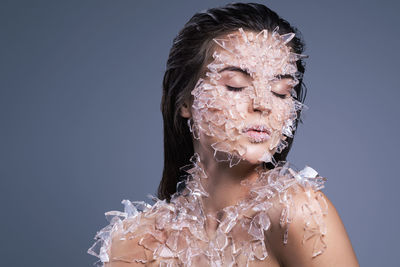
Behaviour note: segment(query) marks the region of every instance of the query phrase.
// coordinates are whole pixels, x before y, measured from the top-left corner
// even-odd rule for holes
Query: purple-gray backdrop
[[[162,168],[162,124],[159,110],[162,77],[172,40],[184,23],[197,11],[224,4],[229,1],[168,1],[100,0],[36,1],[2,0],[0,4],[0,171],[1,234],[0,255],[1,266],[90,266],[96,259],[86,254],[95,232],[106,224],[103,212],[122,208],[120,201],[126,198],[133,200],[145,199],[147,193],[155,194]],[[301,30],[306,41],[308,58],[305,81],[309,89],[306,103],[310,108],[298,132],[289,160],[299,167],[309,164],[328,178],[326,192],[340,213],[362,266],[394,266],[398,264],[397,253],[399,234],[399,176],[397,159],[399,146],[399,45],[399,1],[325,1],[273,0],[258,2],[266,4]]]

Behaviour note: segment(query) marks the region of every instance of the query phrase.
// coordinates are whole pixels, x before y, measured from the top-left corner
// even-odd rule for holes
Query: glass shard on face
[[[288,43],[294,38],[294,32],[280,35],[277,28],[270,33],[266,30],[257,33],[240,30],[226,35],[221,38],[214,39],[215,45],[212,62],[208,65],[205,77],[201,78],[193,90],[192,118],[190,122],[190,127],[195,139],[206,142],[211,143],[217,161],[229,161],[232,167],[242,159],[261,162],[272,162],[274,152],[280,152],[287,146],[286,137],[292,137],[296,125],[295,121],[299,112],[304,105],[295,99],[296,95],[294,88],[299,82],[301,75],[297,70],[296,61],[306,56],[293,53]]]

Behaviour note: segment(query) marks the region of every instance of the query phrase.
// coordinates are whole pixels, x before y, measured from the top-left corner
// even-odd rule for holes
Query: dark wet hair
[[[304,44],[297,29],[292,26],[273,11],[261,4],[251,3],[233,3],[222,7],[209,9],[195,14],[185,25],[175,38],[168,59],[163,81],[163,93],[161,107],[164,126],[164,166],[162,178],[158,190],[158,198],[169,200],[172,194],[177,191],[177,185],[183,178],[184,172],[179,168],[190,163],[189,159],[194,153],[192,137],[187,124],[187,119],[180,116],[180,108],[190,99],[190,95],[202,73],[205,65],[209,59],[215,38],[237,30],[241,27],[245,30],[258,32],[264,29],[271,31],[278,27],[279,34],[295,32],[296,36],[287,44],[292,48],[293,52],[301,54],[304,49]],[[276,161],[285,160],[290,149],[293,139],[288,137],[288,145],[281,153],[273,155]],[[299,83],[295,88],[297,95],[297,100],[303,102],[305,97],[305,89],[300,76]],[[305,71],[303,60],[298,60],[297,65],[298,70],[302,75]]]

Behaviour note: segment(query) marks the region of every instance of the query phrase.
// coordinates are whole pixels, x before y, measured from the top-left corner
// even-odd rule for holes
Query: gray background
[[[133,1],[82,1],[2,1],[0,5],[0,175],[1,231],[0,256],[1,266],[89,266],[97,259],[85,253],[96,231],[107,224],[103,212],[114,209],[121,210],[121,199],[142,200],[149,193],[155,194],[162,170],[162,124],[159,110],[162,77],[172,40],[184,23],[197,11],[224,4],[229,1]],[[299,167],[309,164],[329,179],[325,191],[338,210],[348,231],[357,255],[362,266],[398,266],[399,214],[399,174],[398,170],[399,128],[399,21],[397,13],[400,9],[399,1],[323,1],[275,0],[255,2],[264,3],[301,30],[307,43],[308,64],[305,79],[309,89],[306,104],[310,107],[296,137],[289,160]]]

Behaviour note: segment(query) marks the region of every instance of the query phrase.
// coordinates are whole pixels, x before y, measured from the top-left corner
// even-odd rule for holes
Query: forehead
[[[214,61],[207,67],[212,71],[220,71],[228,66],[235,66],[247,71],[252,76],[266,77],[266,78],[275,76],[278,74],[284,74],[294,75],[297,71],[296,62],[299,58],[293,53],[291,47],[286,44],[294,37],[293,33],[281,35],[276,31],[270,32],[264,30],[258,33],[239,29],[239,30],[225,35],[220,38],[213,39],[216,44],[213,55]]]

